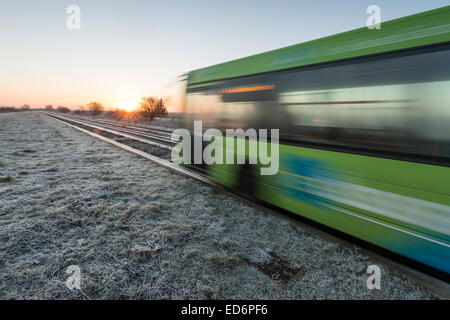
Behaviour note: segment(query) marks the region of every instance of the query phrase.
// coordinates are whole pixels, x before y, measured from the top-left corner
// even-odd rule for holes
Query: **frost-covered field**
[[[266,299],[420,299],[434,298],[430,293],[381,265],[381,290],[369,291],[366,286],[366,269],[373,261],[354,250],[345,249],[309,233],[296,223],[262,212],[228,195],[219,193],[196,181],[176,174],[37,113],[30,112],[17,114],[0,114],[0,299],[40,298],[99,299],[179,299],[183,298]],[[268,252],[273,252],[304,271],[299,277],[286,283],[272,279],[251,264],[269,258]],[[81,290],[70,291],[65,284],[67,278],[66,269],[70,264],[81,267]]]

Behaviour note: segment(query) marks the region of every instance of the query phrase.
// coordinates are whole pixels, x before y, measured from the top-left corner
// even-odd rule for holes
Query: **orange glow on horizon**
[[[130,100],[125,100],[119,103],[118,102],[118,107],[128,112],[137,110],[139,105],[139,100],[132,100],[128,99]]]

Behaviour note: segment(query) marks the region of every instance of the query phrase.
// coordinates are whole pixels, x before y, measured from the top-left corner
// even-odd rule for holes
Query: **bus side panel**
[[[269,203],[351,235],[449,273],[450,269],[450,206],[450,197],[445,194],[445,178],[448,174],[448,168],[391,160],[312,149],[280,145],[280,170],[275,176],[261,176],[258,180],[258,197]],[[405,184],[409,181],[424,181],[424,185],[433,184],[433,191],[441,191],[441,194],[424,190],[421,184]]]

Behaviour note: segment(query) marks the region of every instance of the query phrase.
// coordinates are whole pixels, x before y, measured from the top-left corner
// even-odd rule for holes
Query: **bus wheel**
[[[238,193],[242,195],[251,197],[255,196],[256,186],[256,178],[254,172],[253,166],[247,163],[246,164],[240,165],[239,168],[239,177],[237,183],[236,189]]]

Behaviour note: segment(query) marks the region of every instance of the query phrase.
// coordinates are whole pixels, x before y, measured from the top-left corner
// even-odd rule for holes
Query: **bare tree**
[[[87,107],[90,112],[94,115],[98,115],[102,113],[104,110],[104,108],[102,104],[98,102],[92,102],[88,104],[87,103]]]
[[[168,114],[167,107],[166,107],[163,99],[162,98],[152,97],[142,97],[139,106],[139,111],[147,118],[151,121],[153,121],[153,119],[157,117],[161,117],[162,118],[167,116]]]
[[[48,111],[53,111],[54,109],[52,105],[50,104],[51,105],[48,105],[44,108]]]
[[[29,105],[25,104],[23,105],[19,108],[23,111],[27,111],[30,110],[31,107]]]
[[[63,113],[69,113],[71,110],[68,108],[60,105],[57,107],[57,111]]]

